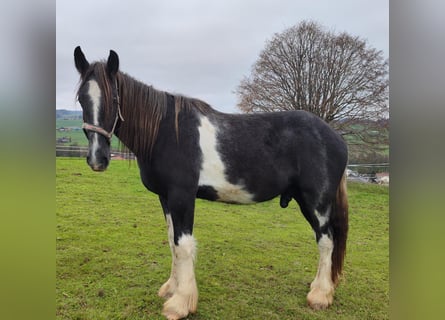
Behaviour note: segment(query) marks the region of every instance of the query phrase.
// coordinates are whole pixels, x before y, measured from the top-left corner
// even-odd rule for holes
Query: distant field
[[[71,138],[71,142],[66,143],[60,145],[69,146],[88,146],[88,141],[85,136],[83,130],[74,130],[59,132],[61,131],[56,130],[56,140],[60,138],[67,137]],[[72,128],[74,127],[81,128],[83,120],[70,120],[56,119],[56,129],[61,128]],[[113,136],[111,144],[113,150],[118,150],[119,143],[117,138]]]
[[[344,276],[336,292],[334,303],[328,311],[314,312],[306,306],[306,295],[317,270],[318,254],[313,234],[294,201],[285,209],[281,209],[277,199],[256,205],[230,205],[196,200],[195,235],[198,241],[197,279],[200,295],[197,314],[187,317],[191,320],[247,319],[389,319],[389,196],[387,187],[370,184],[350,183],[350,229]],[[171,257],[163,215],[157,197],[145,190],[140,181],[136,162],[112,161],[108,170],[102,173],[92,172],[82,158],[56,158],[56,319],[164,319],[161,314],[163,300],[157,297],[157,291],[170,274]]]
[[[81,127],[82,124],[82,120],[81,119],[75,120],[67,119],[69,120],[61,119],[56,119],[56,128],[67,127]]]

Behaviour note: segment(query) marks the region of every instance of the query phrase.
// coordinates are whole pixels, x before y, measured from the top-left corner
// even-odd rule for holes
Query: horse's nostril
[[[104,156],[101,158],[101,163],[106,166],[107,164],[108,166],[109,161],[108,157]]]

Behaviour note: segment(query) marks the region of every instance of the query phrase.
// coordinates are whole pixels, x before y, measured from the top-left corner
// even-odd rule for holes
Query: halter
[[[119,94],[117,94],[115,98],[113,99],[117,101],[117,110],[115,120],[111,131],[109,132],[104,129],[101,127],[97,126],[84,122],[82,125],[82,129],[89,131],[92,131],[100,134],[104,136],[110,141],[112,137],[117,124],[118,120],[124,121],[124,119],[121,113],[120,107],[120,103]]]

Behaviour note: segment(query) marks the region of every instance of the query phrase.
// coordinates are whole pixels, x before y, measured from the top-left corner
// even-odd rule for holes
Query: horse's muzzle
[[[100,172],[105,171],[107,168],[107,166],[101,165],[90,165],[90,166],[93,171]]]
[[[99,161],[92,161],[90,157],[88,155],[87,157],[87,162],[90,167],[93,171],[100,172],[105,171],[107,168],[109,164],[109,159],[105,157],[101,157],[103,158]]]

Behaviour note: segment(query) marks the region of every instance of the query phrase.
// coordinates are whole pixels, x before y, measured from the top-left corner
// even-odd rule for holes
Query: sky
[[[268,40],[278,33],[305,20],[316,21],[331,32],[346,32],[367,41],[369,46],[382,51],[385,58],[389,57],[389,9],[388,0],[363,1],[359,0],[321,0],[311,1],[289,0],[175,0],[153,1],[78,0],[74,1],[57,1],[56,14],[56,109],[82,110],[75,100],[75,91],[80,78],[74,66],[73,50],[79,44],[90,62],[108,58],[110,48],[118,53],[120,60],[120,70],[149,85],[161,90],[202,99],[220,111],[232,113],[240,112],[236,107],[238,101],[235,91],[243,77],[249,75],[252,67]]]

